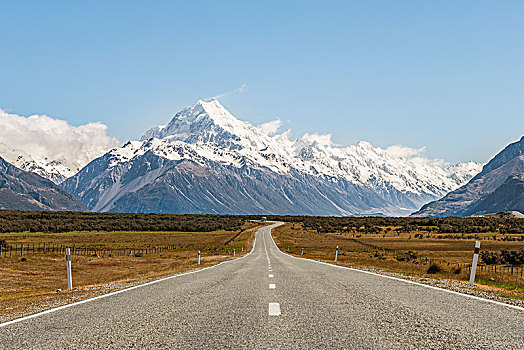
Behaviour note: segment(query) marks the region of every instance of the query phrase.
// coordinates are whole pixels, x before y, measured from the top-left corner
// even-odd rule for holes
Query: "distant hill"
[[[0,209],[21,210],[57,210],[88,211],[87,207],[80,202],[77,198],[70,194],[54,183],[34,173],[22,170],[7,162],[0,156]]]
[[[465,185],[451,192],[441,199],[424,205],[420,210],[412,214],[412,216],[466,216],[505,211],[524,211],[524,184],[523,180],[524,168],[524,136],[518,141],[509,145],[484,166],[482,171]]]

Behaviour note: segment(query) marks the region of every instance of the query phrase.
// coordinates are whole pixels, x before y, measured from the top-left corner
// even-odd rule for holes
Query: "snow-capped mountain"
[[[0,155],[8,162],[25,171],[33,172],[58,184],[62,183],[67,178],[72,176],[78,172],[82,167],[80,164],[75,164],[64,159],[49,159],[46,157],[33,156],[21,150],[15,148],[9,147],[2,143],[0,143]]]
[[[7,112],[0,108],[0,156],[18,168],[35,173],[58,184],[66,178],[75,174],[92,160],[104,154],[111,149],[122,144],[115,138],[107,135],[107,126],[99,122],[92,122],[77,126],[71,125],[66,121],[58,118],[54,118],[44,114],[24,116]]]
[[[217,99],[206,101],[201,100],[177,113],[168,125],[155,127],[147,131],[140,140],[132,141],[112,150],[89,164],[76,175],[64,182],[65,188],[79,197],[90,209],[98,211],[144,211],[175,212],[312,214],[329,215],[354,215],[361,214],[406,215],[431,200],[438,198],[464,184],[481,170],[481,164],[471,163],[449,165],[440,160],[430,160],[421,157],[400,155],[393,149],[381,149],[363,141],[348,147],[340,147],[332,143],[328,135],[307,134],[296,140],[289,139],[289,132],[271,135],[245,121],[238,120],[222,106]]]
[[[24,171],[14,166],[0,157],[0,209],[7,210],[38,210],[36,211],[59,210],[87,211],[87,208],[77,198],[64,190],[58,185],[31,172]]]

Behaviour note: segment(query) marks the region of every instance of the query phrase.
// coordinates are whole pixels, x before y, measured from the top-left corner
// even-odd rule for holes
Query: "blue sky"
[[[166,123],[177,111],[201,98],[211,97],[247,84],[247,92],[227,95],[221,101],[236,117],[258,124],[277,118],[297,136],[306,132],[332,133],[335,143],[347,145],[366,140],[381,148],[394,144],[418,148],[426,146],[426,156],[453,161],[473,160],[485,162],[507,144],[520,138],[524,130],[524,1],[221,1],[176,1],[30,2],[0,1],[0,108],[21,115],[44,114],[63,119],[74,125],[100,121],[108,126],[108,133],[123,141],[137,137],[150,126]]]

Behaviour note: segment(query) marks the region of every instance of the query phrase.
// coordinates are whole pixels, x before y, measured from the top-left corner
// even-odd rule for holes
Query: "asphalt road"
[[[390,279],[288,256],[278,250],[270,236],[270,228],[263,228],[258,231],[255,247],[250,255],[198,272],[180,276],[15,323],[1,326],[0,331],[0,349],[86,348],[90,349],[121,348],[219,349],[224,348],[274,349],[477,349],[524,349],[524,311],[505,306]]]

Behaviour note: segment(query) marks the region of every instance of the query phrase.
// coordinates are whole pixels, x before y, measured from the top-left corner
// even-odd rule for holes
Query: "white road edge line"
[[[280,316],[281,314],[280,306],[279,303],[269,303],[269,315],[272,316]]]
[[[77,302],[64,305],[34,314],[26,316],[2,323],[0,323],[0,328],[5,327],[20,322],[41,316],[58,311],[82,304],[105,298],[143,287],[179,277],[200,272],[217,267],[223,264],[229,263],[243,259],[249,256],[254,251],[256,244],[258,232],[265,228],[273,226],[265,226],[260,228],[255,235],[252,248],[250,252],[244,256],[224,261],[214,265],[176,275],[166,277],[156,280],[134,286],[94,297],[82,300]]]
[[[330,266],[336,268],[340,268],[384,278],[386,278],[398,281],[427,288],[461,296],[473,299],[507,307],[522,311],[524,311],[524,307],[517,306],[475,296],[458,292],[437,287],[416,282],[407,280],[401,278],[385,275],[380,274],[372,272],[349,267],[337,265],[321,261],[298,257],[293,256],[283,252],[279,249],[274,240],[271,234],[271,229],[282,225],[285,223],[280,223],[280,225],[274,226],[266,226],[271,227],[270,232],[270,236],[271,240],[278,251],[283,254],[292,258],[302,260],[313,262]]]
[[[274,284],[269,284],[269,289],[275,289],[276,287],[276,285]]]

